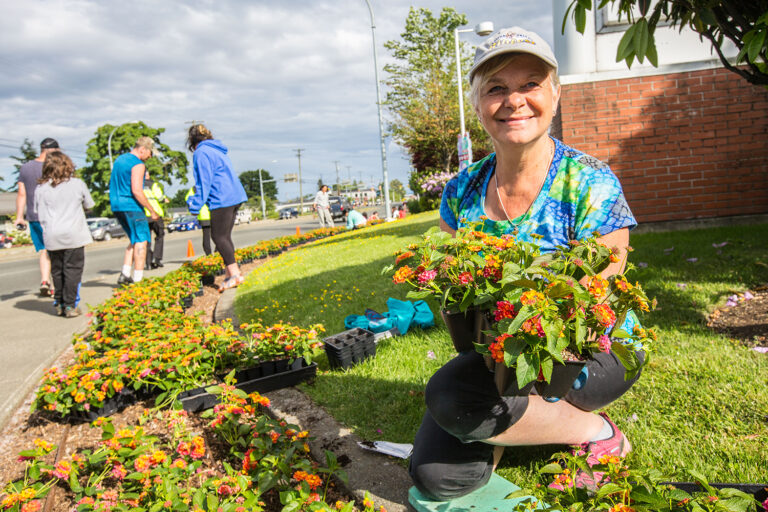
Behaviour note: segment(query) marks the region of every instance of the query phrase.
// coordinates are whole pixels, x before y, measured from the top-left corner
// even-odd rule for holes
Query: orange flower
[[[401,284],[405,282],[414,275],[413,269],[407,265],[405,265],[396,271],[393,277],[393,281],[397,284]]]
[[[594,298],[599,299],[605,296],[607,289],[608,285],[608,281],[597,275],[592,276],[588,282],[588,291]]]

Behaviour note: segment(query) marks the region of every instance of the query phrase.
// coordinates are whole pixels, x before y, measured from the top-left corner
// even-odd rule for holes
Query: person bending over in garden
[[[129,238],[129,244],[126,249],[121,272],[117,282],[118,286],[126,286],[142,280],[145,265],[147,244],[152,240],[145,210],[149,212],[149,219],[158,220],[159,216],[154,210],[143,192],[143,186],[146,169],[145,162],[155,154],[154,141],[151,137],[143,136],[138,138],[132,150],[119,156],[114,162],[110,178],[109,193],[111,210]]]
[[[78,316],[82,313],[77,307],[78,291],[84,267],[84,246],[92,242],[91,232],[87,224],[84,211],[93,207],[94,202],[84,182],[74,176],[75,169],[70,157],[57,150],[47,154],[43,165],[42,176],[35,191],[34,204],[42,227],[45,247],[50,256],[52,278],[54,285],[54,298],[58,308],[59,315],[69,318]]]
[[[193,152],[193,162],[195,182],[194,193],[187,200],[190,213],[197,215],[205,205],[210,209],[211,237],[226,266],[226,278],[219,288],[220,292],[238,285],[244,281],[235,257],[235,250],[231,235],[239,206],[247,200],[247,195],[239,179],[227,154],[228,150],[220,141],[214,139],[209,129],[201,124],[194,124],[189,129],[187,143],[189,150]]]
[[[448,182],[442,198],[439,223],[443,230],[454,234],[459,227],[484,219],[483,230],[493,235],[514,234],[520,240],[537,243],[545,253],[598,232],[600,243],[619,249],[619,261],[602,271],[603,277],[621,272],[629,241],[628,230],[636,225],[618,181],[607,165],[547,135],[561,95],[555,57],[547,43],[537,34],[515,27],[499,30],[478,47],[470,74],[472,104],[484,128],[491,138],[496,152],[477,162]],[[487,483],[506,446],[566,444],[588,453],[588,463],[593,466],[602,454],[624,456],[632,449],[626,437],[606,415],[593,413],[626,393],[640,375],[625,381],[625,368],[612,352],[596,354],[587,364],[588,379],[576,390],[577,384],[559,401],[550,402],[537,395],[501,397],[480,353],[467,350],[448,362],[432,376],[424,391],[427,410],[415,438],[409,471],[417,488],[432,499],[447,500],[472,492]],[[575,486],[590,486],[590,478],[586,472],[574,475]]]

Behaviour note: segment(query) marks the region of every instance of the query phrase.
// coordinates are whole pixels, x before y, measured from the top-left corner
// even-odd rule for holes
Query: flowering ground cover
[[[657,298],[659,307],[643,316],[643,326],[656,328],[659,337],[653,354],[635,388],[608,409],[611,416],[632,441],[634,449],[628,460],[633,467],[652,467],[667,475],[685,478],[684,469],[693,471],[712,482],[764,482],[768,447],[768,423],[764,414],[768,409],[768,358],[729,336],[713,332],[707,326],[708,316],[719,307],[724,307],[728,297],[768,282],[767,224],[632,235],[630,261],[637,267],[626,279],[641,282],[649,298]],[[322,321],[329,335],[343,330],[343,318],[349,314],[362,314],[367,306],[381,312],[388,296],[404,299],[407,291],[379,273],[384,266],[391,263],[395,252],[419,240],[419,235],[437,223],[437,213],[430,212],[358,233],[345,234],[281,256],[258,268],[238,291],[236,309],[241,321],[257,320],[267,324],[283,319],[304,327]],[[404,336],[379,342],[376,356],[345,371],[330,371],[320,356],[320,373],[313,385],[300,386],[319,404],[365,439],[411,443],[424,411],[422,392],[428,378],[455,353],[446,330],[438,328],[427,331],[413,330]],[[523,487],[538,482],[538,470],[559,447],[509,448],[498,473]],[[433,312],[437,313],[439,304],[431,302]]]
[[[294,510],[374,510],[369,498],[358,506],[330,487],[330,476],[344,477],[332,454],[319,464],[308,457],[310,434],[263,413],[269,401],[257,394],[247,395],[233,386],[234,369],[274,358],[304,358],[316,351],[322,326],[303,328],[280,322],[270,325],[250,325],[243,334],[227,323],[206,325],[198,315],[186,315],[184,309],[200,286],[200,272],[190,265],[159,279],[153,279],[116,291],[113,297],[93,311],[89,335],[74,338],[72,355],[58,367],[47,370],[32,404],[37,413],[25,419],[22,430],[42,433],[21,453],[15,469],[4,463],[0,510],[39,511],[50,493],[51,510],[193,510],[197,511]],[[208,388],[222,399],[207,418],[191,417],[171,405],[176,394],[190,386],[208,384],[215,374],[233,369],[222,384]],[[89,435],[83,432],[84,425],[65,426],[59,421],[94,412],[110,398],[124,396],[127,389],[139,396],[158,395],[155,400],[148,400],[113,419],[100,417],[90,424],[96,430]],[[276,240],[274,254],[300,240]],[[56,431],[65,445],[56,447]],[[71,430],[78,430],[80,435],[70,436]],[[319,239],[331,233],[321,232]]]

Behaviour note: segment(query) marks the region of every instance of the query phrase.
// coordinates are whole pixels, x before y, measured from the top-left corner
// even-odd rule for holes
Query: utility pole
[[[265,204],[264,195],[263,191],[262,174],[262,170],[260,167],[258,170],[259,175],[260,191],[260,195],[262,211],[262,218],[266,221]]]
[[[336,170],[336,193],[340,195],[340,191],[339,172],[339,163],[338,161],[334,161]]]
[[[298,165],[299,183],[300,205],[300,215],[303,214],[303,199],[302,182],[301,159],[301,152],[305,150],[303,148],[299,148],[295,150],[298,158]]]

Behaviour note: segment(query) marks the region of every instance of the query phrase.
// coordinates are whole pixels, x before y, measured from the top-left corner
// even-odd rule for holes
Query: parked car
[[[344,198],[340,196],[330,196],[329,198],[331,214],[334,221],[342,220],[345,216],[347,211],[351,209],[349,202]]]
[[[250,211],[246,211],[240,210],[239,212],[238,210],[235,220],[235,224],[238,225],[242,223],[247,223],[248,225],[251,221],[251,215]]]
[[[13,244],[13,237],[9,236],[8,236],[4,230],[0,230],[0,248],[10,248]]]
[[[99,241],[108,241],[112,239],[126,236],[126,233],[122,227],[116,219],[97,218],[95,219],[87,219],[87,223],[93,239]]]
[[[176,231],[189,231],[202,228],[201,227],[195,215],[185,215],[174,220],[167,225],[167,229],[169,233]]]
[[[280,218],[281,220],[286,219],[297,218],[298,216],[298,210],[295,208],[285,208],[280,211]]]

